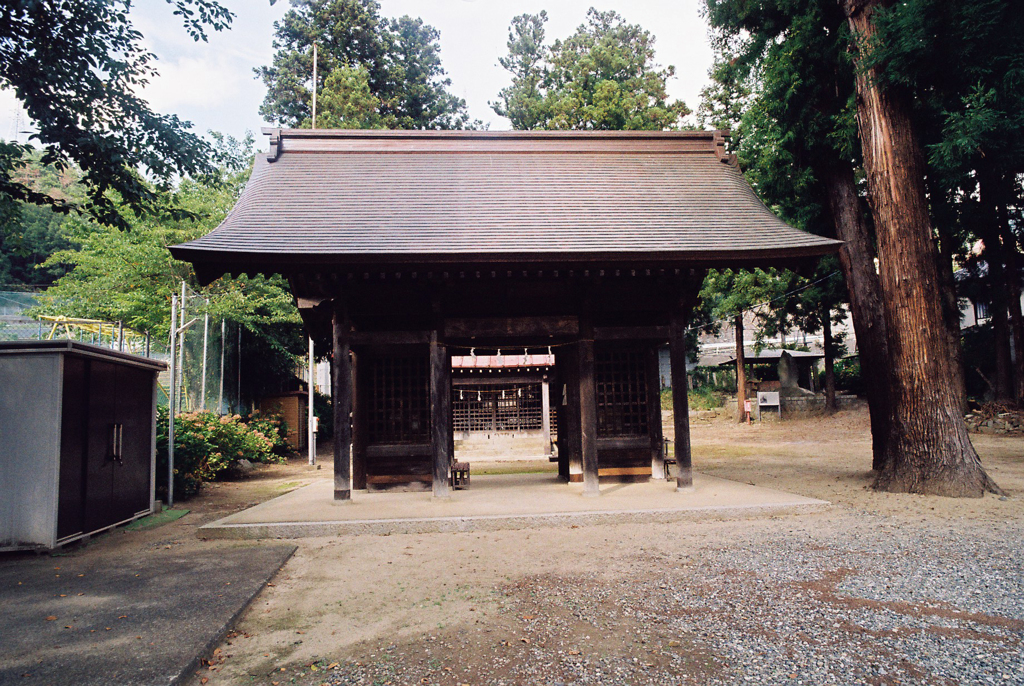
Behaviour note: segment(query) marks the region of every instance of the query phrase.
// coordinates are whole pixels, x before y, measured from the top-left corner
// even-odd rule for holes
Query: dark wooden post
[[[745,407],[747,391],[745,372],[745,358],[743,316],[741,312],[735,318],[736,356],[737,394],[737,421],[742,424],[745,420]]]
[[[451,362],[443,336],[443,330],[435,330],[431,332],[429,351],[431,430],[433,461],[433,470],[432,491],[434,497],[443,498],[449,496],[449,481],[453,450],[453,438],[451,396]]]
[[[362,356],[357,353],[352,353],[354,369],[352,373],[353,378],[352,439],[352,489],[363,490],[367,489],[366,468],[366,398],[365,365],[362,361]]]
[[[673,407],[675,434],[675,457],[677,468],[677,491],[688,490],[693,487],[690,437],[689,428],[688,388],[686,364],[687,358],[685,337],[687,314],[680,306],[671,312],[670,339],[670,357],[673,397]]]
[[[580,438],[583,467],[584,496],[599,496],[599,471],[597,443],[597,423],[596,400],[594,336],[592,324],[588,320],[580,320],[580,338],[578,346],[578,367]]]
[[[581,454],[580,439],[581,434],[580,418],[579,367],[578,361],[579,348],[577,344],[562,347],[561,357],[564,373],[562,377],[566,386],[566,398],[567,404],[564,408],[563,424],[565,431],[565,464],[567,479],[572,483],[583,482],[583,466]],[[560,437],[560,452],[562,449],[562,442]]]
[[[646,379],[647,391],[648,423],[651,451],[651,479],[666,479],[661,407],[660,368],[658,345],[650,345],[646,357]]]
[[[353,389],[350,350],[350,342],[351,326],[341,309],[341,305],[335,301],[333,316],[332,396],[334,415],[334,500],[351,500],[351,446],[352,432],[351,425],[352,393]]]

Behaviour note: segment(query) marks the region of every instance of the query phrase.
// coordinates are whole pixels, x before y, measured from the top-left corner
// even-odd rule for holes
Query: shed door
[[[150,505],[149,490],[150,485],[153,372],[133,367],[119,366],[117,370],[118,393],[116,398],[115,421],[121,427],[120,434],[121,445],[120,458],[113,467],[113,493],[117,522],[127,519],[144,510],[148,510]]]
[[[85,486],[85,528],[88,533],[119,521],[113,497],[114,469],[114,430],[116,423],[117,396],[119,392],[116,365],[98,360],[89,360],[88,423],[88,443]]]

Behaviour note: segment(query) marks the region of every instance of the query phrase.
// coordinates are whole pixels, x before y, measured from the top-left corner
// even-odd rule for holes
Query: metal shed
[[[23,341],[0,343],[0,549],[53,548],[153,512],[154,506],[155,474],[156,378],[164,363],[72,341]]]

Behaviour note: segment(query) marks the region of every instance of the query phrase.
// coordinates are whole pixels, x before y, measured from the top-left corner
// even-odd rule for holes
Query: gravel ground
[[[870,489],[870,442],[865,411],[826,418],[749,426],[718,422],[694,427],[695,463],[703,473],[833,501],[833,509],[820,514],[656,525],[632,524],[556,529],[301,540],[298,552],[238,624],[237,631],[190,686],[252,683],[270,686],[338,684],[540,685],[574,684],[1024,684],[1024,438],[974,437],[988,471],[1010,496],[963,500],[880,493]]]
[[[911,524],[884,515],[779,518],[747,529],[722,524],[712,527],[714,546],[700,550],[660,545],[634,551],[625,566],[573,574],[538,574],[495,585],[480,603],[480,618],[397,642],[371,641],[346,648],[345,655],[253,675],[260,683],[339,684],[832,684],[1024,684],[1024,556],[1021,524],[1009,523],[970,532],[959,522]]]

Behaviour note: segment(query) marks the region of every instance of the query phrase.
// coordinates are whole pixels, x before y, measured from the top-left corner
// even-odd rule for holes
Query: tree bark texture
[[[826,307],[822,318],[825,383],[825,410],[828,415],[837,412],[835,376],[834,369],[835,346],[832,338],[831,315],[831,308]]]
[[[737,396],[737,421],[742,424],[745,420],[745,405],[747,392],[745,371],[744,336],[743,316],[741,312],[735,318],[736,356]]]
[[[1007,403],[1014,401],[1013,365],[1011,360],[1009,311],[1007,295],[1008,276],[1005,269],[1006,257],[1002,241],[1000,222],[1001,218],[998,174],[986,164],[980,164],[978,170],[978,175],[982,215],[979,230],[984,247],[983,255],[987,266],[986,282],[992,326],[995,369],[993,382],[996,402]]]
[[[889,459],[875,480],[875,489],[961,497],[981,497],[987,491],[1000,492],[985,472],[972,445],[961,410],[938,290],[940,283],[924,184],[924,161],[915,137],[909,104],[901,92],[879,87],[875,68],[865,68],[864,57],[875,34],[872,12],[891,4],[892,0],[841,0],[859,49],[856,55],[857,120],[877,238],[884,313],[890,346],[892,419],[888,443]]]
[[[1010,325],[1015,356],[1013,365],[1014,393],[1015,400],[1019,405],[1024,399],[1024,316],[1021,305],[1021,270],[1019,248],[1016,238],[1010,226],[1006,204],[1001,206],[1001,219],[1000,223],[1004,248],[1007,258],[1007,297]]]
[[[937,254],[937,266],[940,282],[941,304],[947,331],[947,344],[950,351],[954,372],[951,382],[956,384],[956,391],[961,403],[961,412],[967,413],[966,367],[961,334],[961,312],[957,293],[954,273],[953,238],[948,231],[940,227],[938,231],[939,243]]]
[[[868,402],[872,433],[873,469],[881,470],[886,462],[891,406],[889,394],[890,372],[887,331],[883,312],[881,288],[875,262],[876,255],[868,223],[863,214],[855,183],[853,167],[837,159],[833,164],[822,164],[815,172],[825,185],[828,208],[836,228],[837,237],[844,242],[839,251],[839,260],[847,287],[855,334],[857,339],[861,373]]]

